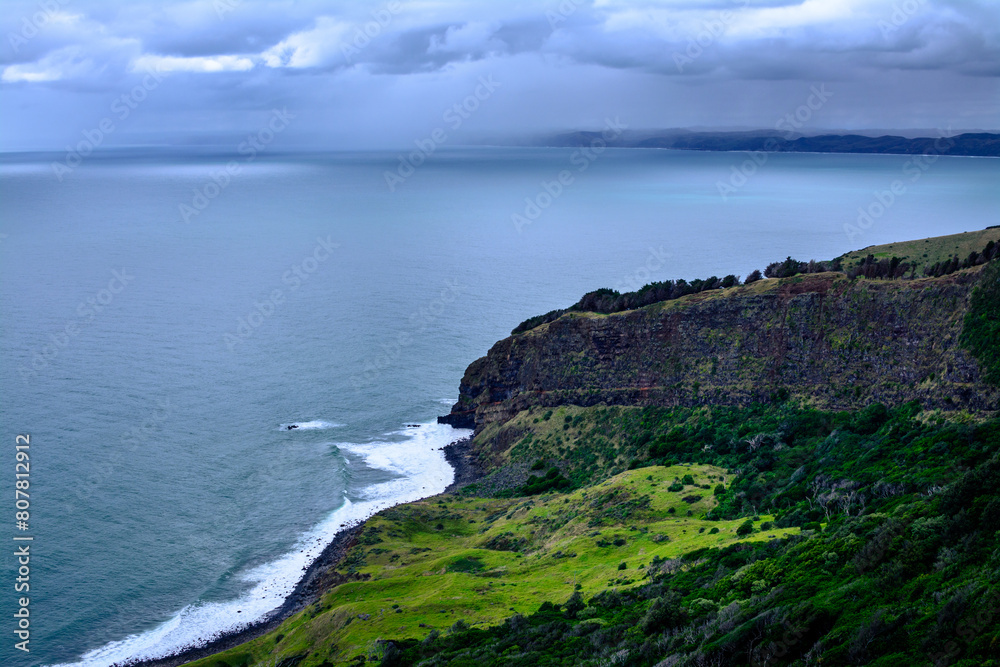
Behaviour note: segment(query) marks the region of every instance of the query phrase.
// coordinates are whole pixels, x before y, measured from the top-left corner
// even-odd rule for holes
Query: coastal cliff
[[[959,342],[972,291],[983,275],[983,266],[940,277],[911,280],[850,280],[844,274],[831,272],[760,281],[752,284],[697,294],[613,315],[569,312],[558,319],[496,343],[486,356],[470,364],[460,384],[460,399],[442,422],[477,428],[510,419],[520,411],[536,407],[611,405],[646,406],[743,405],[794,398],[821,409],[854,410],[876,401],[890,406],[917,400],[924,409],[994,411],[1000,401],[998,388],[984,381],[981,365]]]
[[[384,666],[553,664],[699,667],[703,665],[906,664],[1000,664],[995,616],[982,617],[980,609],[999,609],[1000,499],[995,483],[1000,470],[1000,263],[992,259],[962,268],[933,249],[961,250],[962,236],[870,247],[841,261],[845,273],[824,270],[718,289],[714,280],[698,291],[636,308],[597,313],[578,305],[527,321],[467,368],[455,407],[439,421],[477,428],[474,437],[451,444],[445,453],[457,473],[446,493],[382,510],[327,549],[331,557],[308,572],[305,583],[270,624],[166,662],[167,667],[199,656],[191,667],[328,667],[376,662]],[[853,270],[884,260],[892,273],[906,253],[949,273],[925,278],[870,279]],[[612,307],[635,297],[614,293]]]

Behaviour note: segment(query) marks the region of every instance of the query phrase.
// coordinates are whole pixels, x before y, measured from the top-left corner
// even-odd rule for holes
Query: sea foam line
[[[329,422],[321,420],[311,420],[313,421],[283,423],[279,425],[279,430],[320,430],[343,427],[344,424],[333,422]]]
[[[382,509],[440,493],[454,480],[454,470],[446,461],[442,447],[472,432],[434,423],[407,428],[397,433],[408,437],[401,442],[335,443],[339,448],[361,456],[368,466],[398,473],[400,477],[363,489],[364,499],[353,503],[347,500],[316,527],[301,537],[292,550],[276,560],[249,570],[242,575],[243,580],[254,585],[250,591],[232,601],[190,604],[155,629],[126,637],[85,653],[78,662],[60,664],[52,667],[108,667],[113,664],[163,658],[193,647],[202,646],[226,634],[239,631],[260,620],[283,603],[294,590],[306,570],[341,529],[363,521]]]

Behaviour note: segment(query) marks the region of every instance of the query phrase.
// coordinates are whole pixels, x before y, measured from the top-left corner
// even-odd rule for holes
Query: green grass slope
[[[318,603],[258,640],[193,664],[199,667],[305,667],[372,662],[383,665],[815,665],[1000,665],[1000,421],[966,415],[956,422],[909,405],[891,411],[877,405],[859,412],[830,413],[787,403],[740,408],[656,409],[594,407],[520,415],[521,436],[494,457],[507,486],[485,480],[460,492],[386,510],[370,520],[339,569],[357,579],[329,589]],[[527,496],[526,479],[553,464],[576,489]],[[494,447],[497,435],[483,433],[477,447]],[[572,452],[592,448],[579,462]]]
[[[668,467],[656,466],[621,473],[592,488],[531,498],[499,499],[443,495],[384,511],[371,520],[341,566],[345,573],[359,575],[365,579],[342,584],[323,596],[321,602],[294,617],[270,634],[226,653],[191,664],[199,666],[259,664],[275,654],[290,657],[308,654],[299,667],[348,661],[377,652],[380,638],[424,638],[433,630],[446,631],[459,620],[471,626],[495,626],[514,613],[531,614],[547,601],[567,599],[576,591],[589,598],[609,587],[628,589],[645,581],[648,568],[697,550],[776,539],[799,533],[798,527],[759,529],[771,516],[759,517],[751,534],[737,535],[742,520],[709,521],[704,518],[718,503],[711,489],[730,476],[725,469],[704,465]],[[694,484],[681,483],[688,474]],[[682,487],[676,491],[667,490],[675,483]]]
[[[957,256],[960,260],[968,257],[971,252],[982,252],[989,242],[1000,243],[1000,226],[994,228],[943,236],[871,246],[847,253],[839,257],[845,270],[858,265],[867,255],[872,255],[878,260],[896,257],[903,261],[915,263],[922,268]]]

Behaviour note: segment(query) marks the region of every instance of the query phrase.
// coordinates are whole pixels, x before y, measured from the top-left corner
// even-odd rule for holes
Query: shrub
[[[745,536],[751,534],[754,529],[753,522],[748,519],[742,524],[738,527],[736,531],[737,535],[741,536]]]
[[[765,270],[764,275],[770,278],[779,278],[790,277],[801,273],[804,269],[806,263],[795,260],[789,256],[782,262],[774,262],[768,265]]]
[[[570,597],[567,602],[563,605],[564,613],[567,617],[572,619],[576,618],[577,614],[584,609],[586,605],[581,594],[577,589]]]
[[[405,664],[403,660],[403,656],[401,652],[393,642],[384,642],[382,645],[382,655],[380,663],[380,667],[401,667]]]
[[[641,630],[648,635],[660,632],[662,630],[679,626],[687,622],[688,616],[687,611],[682,607],[680,597],[677,593],[671,592],[665,596],[657,598],[649,608],[640,623]]]
[[[530,475],[524,486],[520,488],[520,493],[524,495],[537,495],[552,490],[563,490],[567,489],[572,485],[566,477],[562,475],[558,468],[553,467],[549,469],[544,477],[538,477],[534,475]]]
[[[450,572],[473,573],[483,570],[483,564],[477,557],[461,557],[446,566],[446,571]]]
[[[722,484],[717,484],[714,489],[714,495],[719,496],[724,495],[726,491],[726,487]]]

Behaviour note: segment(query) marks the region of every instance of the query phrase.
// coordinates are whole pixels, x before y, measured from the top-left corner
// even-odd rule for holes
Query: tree
[[[808,267],[805,263],[795,260],[789,256],[782,262],[775,262],[768,265],[765,270],[764,274],[768,277],[777,278],[790,277],[798,274],[804,271]]]
[[[571,619],[575,619],[578,613],[586,607],[581,594],[579,591],[575,591],[563,606],[566,617]]]
[[[686,610],[681,604],[681,596],[677,593],[672,591],[669,593],[656,599],[648,609],[640,624],[642,631],[647,635],[656,633],[664,629],[680,626],[687,622],[688,614]]]

